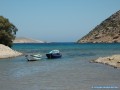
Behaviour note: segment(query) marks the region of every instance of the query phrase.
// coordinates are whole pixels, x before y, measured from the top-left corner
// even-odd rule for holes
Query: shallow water
[[[27,61],[24,56],[13,58],[8,59],[0,60],[0,90],[119,90],[120,88],[120,79],[119,77],[120,73],[120,69],[116,69],[112,67],[106,65],[95,63],[89,63],[90,60],[97,58],[100,56],[106,56],[114,54],[119,54],[120,52],[120,44],[75,44],[71,43],[67,44],[63,44],[59,43],[61,44],[29,44],[25,45],[21,44],[21,45],[16,44],[13,48],[26,54],[33,53],[39,53],[43,54],[44,59],[37,61],[31,62],[27,62]],[[45,53],[53,49],[58,49],[62,52],[63,56],[61,59],[54,59],[50,60],[45,57]]]

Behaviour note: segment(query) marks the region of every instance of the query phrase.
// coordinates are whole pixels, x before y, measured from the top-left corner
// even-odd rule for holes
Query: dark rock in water
[[[85,36],[76,42],[81,43],[120,43],[120,10],[118,11],[105,20],[99,25],[98,25],[91,31]]]

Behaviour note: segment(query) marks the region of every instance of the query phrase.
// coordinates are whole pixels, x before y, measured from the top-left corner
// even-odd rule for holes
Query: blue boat
[[[48,59],[52,59],[61,58],[62,56],[62,55],[59,50],[53,50],[48,53],[46,55]]]

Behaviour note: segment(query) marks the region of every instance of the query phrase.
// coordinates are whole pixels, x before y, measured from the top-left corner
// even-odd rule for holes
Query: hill
[[[17,38],[12,42],[15,43],[46,43],[44,41],[31,39],[22,37],[21,38]]]
[[[105,20],[99,25],[98,25],[91,31],[86,35],[84,37],[77,41],[79,43],[116,43],[114,42],[119,43],[120,43],[120,10],[118,11]]]

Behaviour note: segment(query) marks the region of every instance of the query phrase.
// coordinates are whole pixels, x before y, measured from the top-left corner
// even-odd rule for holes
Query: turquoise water
[[[44,54],[49,52],[50,51],[54,49],[58,49],[63,53],[63,57],[66,58],[70,58],[68,57],[72,58],[77,57],[83,56],[81,57],[92,56],[101,56],[101,55],[103,56],[115,54],[119,54],[120,52],[120,44],[116,43],[117,44],[90,44],[92,43],[87,44],[83,44],[69,43],[48,43],[44,44],[16,44],[13,46],[13,50],[14,49],[27,54],[30,53],[40,53],[44,55]]]
[[[12,48],[25,54],[31,54],[40,53],[43,55],[43,59],[38,61],[30,62],[27,61],[24,56],[20,56],[20,57],[6,59],[0,60],[0,90],[119,90],[120,88],[120,79],[119,77],[120,73],[120,69],[115,69],[112,67],[106,65],[95,63],[89,63],[89,61],[97,58],[103,56],[107,56],[115,54],[120,54],[120,44],[86,44],[66,43],[47,43],[45,44],[15,44]],[[63,55],[61,59],[54,59],[50,60],[46,58],[45,54],[49,52],[49,51],[54,49],[59,49]]]

